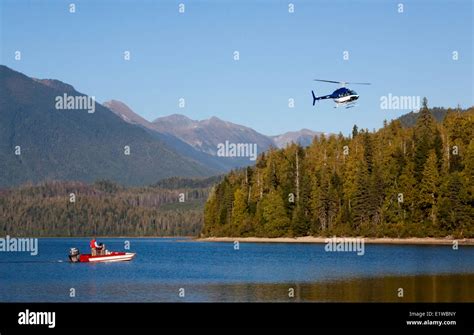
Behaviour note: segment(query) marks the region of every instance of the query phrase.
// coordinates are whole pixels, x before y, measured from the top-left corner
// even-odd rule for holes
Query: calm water
[[[154,238],[145,239],[102,239],[109,250],[122,251],[126,240],[131,242],[130,251],[138,253],[132,262],[92,264],[84,263],[68,263],[67,256],[70,247],[78,247],[84,253],[88,252],[88,239],[51,239],[39,239],[39,252],[37,256],[31,256],[27,253],[0,252],[0,301],[76,301],[318,301],[474,301],[474,247],[461,246],[456,252],[449,246],[421,246],[365,245],[365,256],[359,256],[355,253],[325,253],[323,244],[296,244],[240,243],[240,250],[235,250],[232,243],[198,242],[184,239]],[[403,299],[396,297],[398,287],[404,288],[405,295]],[[295,298],[288,297],[288,288],[294,288]],[[184,288],[185,297],[178,297],[179,288]],[[70,297],[70,288],[75,288],[76,297]]]

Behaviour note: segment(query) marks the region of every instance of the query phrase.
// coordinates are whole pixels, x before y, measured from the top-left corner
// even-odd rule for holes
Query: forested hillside
[[[474,237],[474,140],[474,107],[463,113],[449,111],[441,123],[437,123],[429,112],[425,98],[422,109],[414,126],[410,128],[404,128],[399,120],[384,124],[383,128],[375,132],[354,128],[351,138],[336,135],[316,137],[310,147],[304,148],[294,144],[279,150],[274,149],[260,156],[255,166],[231,172],[213,189],[206,204],[203,234],[207,236],[258,236],[351,235],[404,237],[413,236],[437,236]]]
[[[126,188],[108,181],[100,181],[91,185],[77,182],[51,182],[0,191],[0,235],[25,236],[172,236],[197,235],[202,228],[203,220],[202,209],[209,192],[209,186],[190,188],[186,182],[198,183],[197,179],[180,181],[174,177],[172,184],[179,184],[178,188],[169,189],[156,186],[148,187]],[[171,182],[163,181],[163,185]]]

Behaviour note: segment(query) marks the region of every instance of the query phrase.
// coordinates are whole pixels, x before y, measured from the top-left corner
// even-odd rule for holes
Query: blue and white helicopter
[[[334,81],[317,79],[314,79],[314,81],[333,83],[339,84],[342,86],[331,94],[317,97],[313,90],[312,92],[313,102],[313,106],[315,106],[316,101],[321,100],[328,99],[332,99],[336,104],[335,108],[340,106],[344,106],[347,108],[356,107],[355,102],[359,99],[359,95],[353,90],[351,90],[345,87],[346,85],[351,84],[366,85],[370,85],[370,83],[355,83]]]

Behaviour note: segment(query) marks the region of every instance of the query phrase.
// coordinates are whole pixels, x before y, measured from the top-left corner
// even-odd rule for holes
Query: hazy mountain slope
[[[0,186],[7,186],[50,179],[92,181],[105,178],[114,180],[124,184],[135,185],[153,183],[160,179],[173,176],[209,176],[217,172],[194,161],[183,157],[152,136],[140,127],[124,122],[108,109],[97,103],[95,113],[89,113],[83,109],[59,110],[55,108],[55,98],[65,93],[83,96],[69,85],[53,80],[39,80],[30,78],[5,66],[0,66],[0,172]],[[124,155],[124,146],[130,146],[130,156]],[[21,146],[21,155],[15,155],[15,146]]]
[[[258,152],[260,153],[267,150],[270,146],[274,145],[273,141],[268,137],[259,133],[252,129],[247,127],[222,120],[216,117],[211,118],[206,120],[198,121],[190,119],[183,115],[176,114],[159,118],[153,121],[156,130],[163,132],[172,134],[199,150],[213,155],[217,155],[218,145],[227,141],[230,143],[256,143]]]
[[[153,137],[163,142],[181,155],[196,161],[205,166],[219,173],[228,171],[234,168],[254,164],[248,158],[230,157],[219,157],[202,151],[190,145],[170,132],[162,132],[152,123],[148,121],[136,113],[123,102],[116,100],[112,100],[103,103],[103,105],[108,107],[113,112],[127,122],[141,126]],[[182,121],[191,120],[183,116],[182,116]],[[174,122],[180,122],[178,119]]]
[[[319,136],[324,133],[314,131],[307,129],[302,129],[298,131],[293,131],[287,132],[283,134],[271,137],[275,143],[278,148],[282,148],[286,147],[289,143],[297,143],[303,146],[308,146],[312,143],[314,136]]]
[[[139,115],[134,112],[131,108],[124,103],[120,101],[116,100],[110,100],[101,104],[106,107],[122,118],[125,121],[129,123],[138,125],[149,128],[152,128],[152,123],[148,121]]]

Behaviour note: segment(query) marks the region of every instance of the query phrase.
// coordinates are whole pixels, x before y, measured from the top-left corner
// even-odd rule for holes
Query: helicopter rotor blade
[[[343,82],[336,81],[324,80],[318,79],[314,79],[314,81],[326,82],[330,83],[343,84]]]
[[[314,79],[314,81],[326,82],[331,83],[339,84],[344,86],[348,84],[368,85],[372,84],[370,83],[354,82],[336,81],[326,80],[318,79]]]
[[[354,85],[352,84],[365,85],[371,85],[371,83],[359,82],[345,82],[345,84],[349,84]]]

